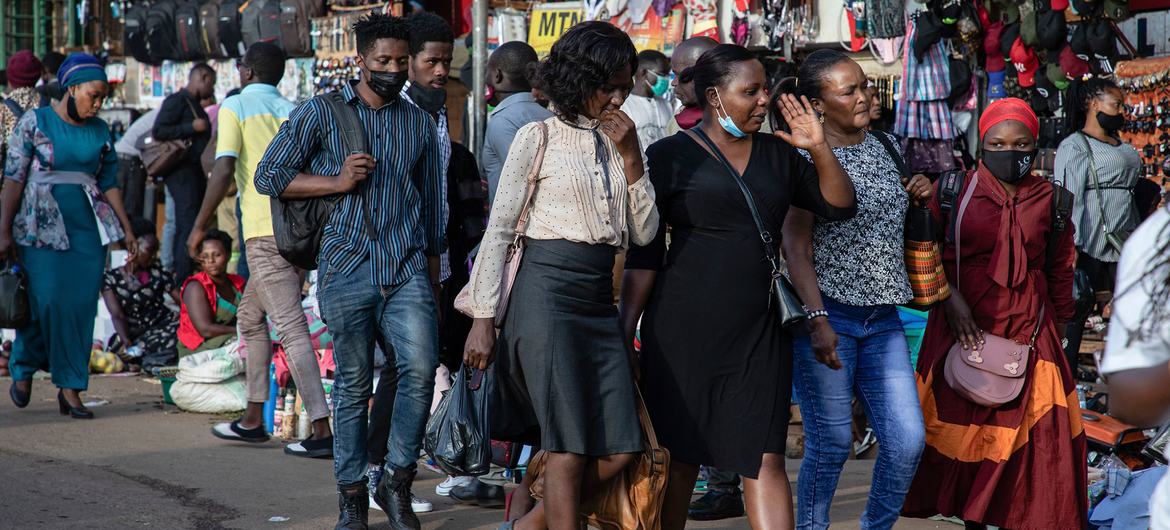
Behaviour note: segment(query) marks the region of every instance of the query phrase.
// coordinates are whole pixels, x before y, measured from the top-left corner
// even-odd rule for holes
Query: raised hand
[[[791,94],[782,94],[779,100],[780,111],[791,132],[777,131],[773,134],[795,147],[806,150],[825,143],[825,138],[822,125],[808,98],[802,95],[799,100]]]

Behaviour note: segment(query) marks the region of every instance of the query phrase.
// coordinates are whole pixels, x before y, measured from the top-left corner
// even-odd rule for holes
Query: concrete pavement
[[[5,395],[0,402],[0,528],[39,529],[109,529],[150,528],[206,530],[229,529],[331,529],[336,517],[336,497],[330,461],[301,459],[284,455],[278,441],[255,445],[223,443],[208,432],[213,423],[232,418],[186,413],[161,402],[161,386],[154,380],[137,377],[93,377],[85,400],[109,400],[109,404],[94,408],[96,421],[74,420],[58,415],[55,389],[47,379],[36,379],[32,402],[27,409],[17,409]],[[434,503],[436,511],[420,516],[427,530],[495,529],[503,511],[460,506],[433,493],[441,477],[421,469],[414,491]],[[849,461],[833,505],[834,528],[855,528],[866,501],[872,461]],[[902,520],[897,529],[955,529],[962,528],[942,521]],[[687,528],[720,529],[747,529],[745,518],[691,525]],[[381,512],[371,510],[372,529],[388,528]],[[0,377],[0,389],[6,394],[11,380]],[[789,462],[790,476],[795,478],[799,462]]]

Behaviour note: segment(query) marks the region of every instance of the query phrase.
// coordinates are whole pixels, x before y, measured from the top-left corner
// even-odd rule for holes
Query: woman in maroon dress
[[[1010,97],[991,104],[979,122],[984,156],[976,170],[967,174],[953,209],[968,201],[960,226],[961,271],[956,262],[956,243],[947,241],[942,257],[954,296],[931,314],[917,366],[920,397],[926,426],[926,448],[904,507],[904,515],[913,517],[952,516],[965,520],[969,529],[991,525],[1012,530],[1080,530],[1087,520],[1086,451],[1074,381],[1061,347],[1060,324],[1072,319],[1073,226],[1057,231],[1053,221],[1053,185],[1029,172],[1036,153],[1037,118],[1025,102]],[[942,372],[948,351],[956,341],[968,347],[981,341],[985,332],[1027,344],[1039,321],[1039,332],[1027,366],[1024,388],[1016,399],[994,409],[965,400],[947,384]],[[941,212],[938,192],[931,205],[936,221],[945,224],[958,216]]]

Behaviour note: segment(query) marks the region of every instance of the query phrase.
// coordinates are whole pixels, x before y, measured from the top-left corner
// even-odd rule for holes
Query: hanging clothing
[[[894,133],[900,137],[945,140],[953,139],[956,135],[948,99],[951,91],[949,62],[944,42],[940,40],[929,48],[920,62],[913,52],[913,46],[905,45],[903,51],[903,97],[897,104]],[[907,43],[914,42],[918,29],[912,22],[908,27]]]
[[[900,37],[906,34],[905,3],[899,0],[869,0],[865,2],[866,14],[866,28],[868,36],[873,39],[886,39]]]
[[[1018,398],[997,408],[984,407],[963,399],[947,384],[942,374],[948,351],[955,342],[944,311],[931,311],[917,366],[919,394],[926,426],[926,447],[902,513],[912,517],[948,516],[1015,530],[1077,530],[1084,528],[1087,511],[1086,445],[1073,378],[1055,325],[1069,321],[1076,310],[1072,298],[1073,230],[1062,232],[1052,262],[1048,262],[1053,189],[1042,177],[1030,176],[1021,181],[1015,197],[1009,197],[996,179],[980,165],[978,179],[968,174],[966,188],[974,187],[961,227],[962,270],[956,270],[956,245],[944,244],[943,261],[948,279],[968,303],[977,326],[985,332],[1027,344],[1044,307],[1040,331],[1027,366],[1024,388]],[[936,194],[930,205],[936,222],[944,225]]]
[[[49,371],[55,386],[83,391],[88,387],[89,360],[98,301],[106,259],[105,238],[115,236],[121,239],[121,227],[113,234],[103,235],[102,224],[95,212],[94,196],[116,188],[117,160],[107,124],[94,117],[79,126],[65,122],[50,106],[24,113],[9,139],[4,175],[7,180],[26,183],[18,219],[32,220],[31,226],[46,227],[32,237],[20,237],[14,223],[14,236],[20,258],[28,274],[32,322],[17,332],[11,363],[13,380],[29,381],[37,369]],[[30,182],[40,175],[54,172],[68,173],[78,178],[68,183]]]

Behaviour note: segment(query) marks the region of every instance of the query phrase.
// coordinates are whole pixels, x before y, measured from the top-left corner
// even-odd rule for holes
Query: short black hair
[[[607,85],[612,77],[624,68],[630,67],[631,80],[637,64],[637,52],[628,35],[612,24],[600,21],[588,21],[576,25],[553,44],[549,56],[541,63],[537,73],[539,86],[553,104],[560,117],[567,121],[574,121],[583,110],[585,103],[600,88]]]
[[[511,41],[500,45],[490,56],[489,63],[498,69],[510,83],[516,85],[531,86],[532,67],[539,61],[538,53],[524,41]]]
[[[135,238],[141,238],[147,236],[154,236],[157,240],[157,229],[155,223],[152,222],[143,218],[133,218],[131,221],[131,229]]]
[[[200,72],[214,76],[218,75],[217,74],[216,70],[209,65],[205,63],[200,62],[193,65],[189,72],[189,76],[194,76],[195,73]]]
[[[411,14],[406,20],[409,26],[410,38],[410,55],[414,56],[421,52],[427,42],[433,42],[453,45],[455,36],[451,27],[445,20],[433,13],[423,11]]]
[[[248,48],[242,60],[244,64],[255,72],[260,82],[274,86],[280,83],[285,71],[286,56],[283,50],[273,43],[267,42],[257,42]]]
[[[665,54],[656,50],[645,50],[637,54],[638,64],[639,68],[651,69],[660,65],[666,64],[669,70],[669,60]]]
[[[232,252],[233,239],[227,233],[217,229],[212,229],[207,231],[200,244],[200,248],[209,241],[215,241],[222,244],[225,252],[230,253]]]
[[[225,95],[225,99],[233,96],[238,95],[242,92],[240,88],[233,88]]]
[[[42,64],[46,72],[54,76],[55,76],[66,59],[65,55],[55,51],[51,51],[46,53],[42,59]]]
[[[410,42],[410,27],[404,19],[390,15],[378,13],[371,13],[360,18],[351,28],[355,34],[358,54],[364,55],[370,52],[378,39],[392,39]]]

